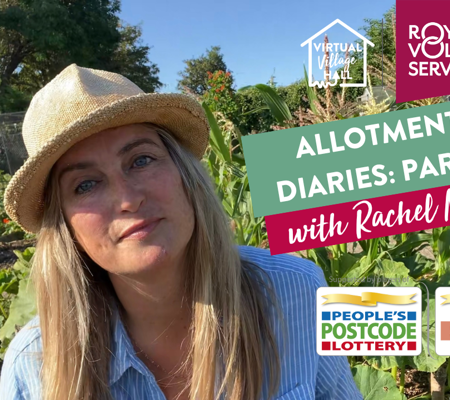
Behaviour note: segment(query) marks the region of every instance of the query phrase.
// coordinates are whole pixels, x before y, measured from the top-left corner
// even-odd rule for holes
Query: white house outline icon
[[[346,24],[339,19],[337,19],[331,23],[301,44],[301,47],[304,47],[308,42],[309,46],[309,54],[308,59],[309,64],[308,72],[309,86],[313,86],[312,79],[312,41],[321,34],[329,29],[337,23],[341,25],[349,31],[363,40],[364,46],[364,82],[362,83],[340,84],[341,87],[367,87],[367,44],[373,47],[375,46],[374,44],[356,31]]]

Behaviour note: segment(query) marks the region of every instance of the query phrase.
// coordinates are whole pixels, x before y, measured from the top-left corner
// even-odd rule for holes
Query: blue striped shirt
[[[358,400],[363,398],[353,380],[349,365],[345,356],[319,356],[316,351],[316,316],[315,295],[318,287],[327,286],[322,270],[310,261],[290,255],[271,256],[268,250],[249,247],[239,247],[241,257],[258,265],[266,271],[272,280],[284,317],[287,330],[284,345],[282,350],[282,328],[280,323],[275,323],[275,334],[281,351],[281,382],[275,399],[280,400]],[[42,363],[39,358],[42,349],[38,315],[13,338],[6,353],[0,379],[0,400],[40,400],[40,388],[39,373]],[[111,346],[112,355],[110,367],[109,383],[114,400],[133,400],[137,399],[164,400],[164,395],[157,384],[153,375],[145,365],[136,355],[130,340],[119,318],[114,320],[114,330]],[[264,385],[262,400],[266,400],[268,388]]]

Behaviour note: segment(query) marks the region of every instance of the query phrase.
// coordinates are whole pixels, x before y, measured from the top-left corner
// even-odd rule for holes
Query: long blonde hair
[[[193,361],[189,388],[191,399],[218,399],[224,392],[228,400],[257,400],[261,396],[264,384],[268,383],[268,396],[275,396],[280,380],[280,357],[271,321],[272,310],[281,318],[272,284],[262,269],[251,263],[240,259],[239,252],[234,244],[228,220],[215,193],[209,177],[200,162],[176,142],[170,134],[154,126],[161,137],[181,175],[185,190],[195,214],[195,228],[187,249],[188,259],[186,287],[191,295],[193,315],[190,331],[192,335],[189,359]],[[34,257],[31,276],[36,289],[43,349],[42,392],[44,400],[112,399],[108,382],[110,357],[111,325],[113,314],[110,304],[117,299],[107,273],[84,254],[78,251],[71,231],[64,218],[56,175],[52,171],[49,176],[45,196],[45,210]]]

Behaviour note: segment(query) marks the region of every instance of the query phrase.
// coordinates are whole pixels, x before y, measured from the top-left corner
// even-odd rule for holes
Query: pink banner
[[[436,188],[405,193],[304,210],[268,216],[265,217],[271,254],[273,255],[374,238],[440,227],[448,225],[450,209],[450,186]]]

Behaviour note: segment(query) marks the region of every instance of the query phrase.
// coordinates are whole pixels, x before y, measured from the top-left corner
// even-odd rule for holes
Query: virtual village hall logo
[[[316,331],[317,351],[318,355],[373,355],[377,356],[410,355],[419,355],[421,351],[422,330],[421,321],[421,292],[419,288],[413,287],[319,287],[316,293],[317,327]]]
[[[367,45],[374,47],[374,44],[349,26],[337,18],[336,20],[331,23],[301,44],[301,48],[308,44],[308,81],[310,87],[318,86],[319,88],[338,85],[342,87],[367,87]],[[363,45],[347,43],[341,43],[329,42],[326,40],[321,43],[315,43],[313,41],[336,24],[340,24],[342,26],[358,38],[362,40]],[[363,82],[358,82],[350,75],[350,65],[355,64],[357,59],[362,56],[364,64]],[[313,69],[323,71],[323,81],[313,80]],[[332,75],[331,69],[336,69]],[[341,70],[339,75],[337,69]]]

